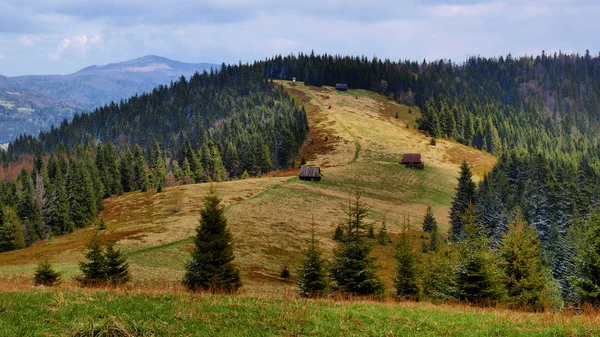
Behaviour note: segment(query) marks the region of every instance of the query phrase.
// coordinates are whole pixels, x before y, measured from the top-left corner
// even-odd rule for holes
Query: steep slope
[[[410,216],[417,245],[421,219],[428,204],[434,208],[437,219],[446,229],[448,212],[460,163],[464,158],[470,162],[479,178],[495,164],[496,159],[491,155],[451,141],[439,140],[436,146],[429,145],[429,138],[413,128],[419,113],[417,109],[399,105],[384,96],[362,90],[352,90],[346,93],[337,92],[331,87],[306,87],[300,83],[282,82],[283,86],[307,109],[311,132],[303,148],[303,154],[309,163],[322,166],[325,178],[319,183],[299,181],[296,177],[297,169],[282,171],[260,178],[217,183],[217,188],[223,199],[235,241],[236,264],[241,268],[246,290],[263,291],[284,286],[277,276],[284,264],[294,271],[309,236],[309,224],[314,221],[323,248],[329,253],[335,244],[331,239],[335,226],[341,218],[349,194],[358,188],[364,191],[364,202],[372,208],[368,220],[380,223],[384,218],[394,237],[398,232],[400,223],[405,214]],[[133,270],[134,281],[140,284],[159,281],[176,282],[182,276],[184,263],[188,259],[191,238],[197,225],[202,197],[208,189],[208,183],[169,188],[163,193],[131,193],[105,200],[104,216],[108,228],[103,235],[106,239],[117,240],[118,246],[126,252]],[[77,273],[77,261],[82,260],[82,250],[93,233],[93,228],[87,228],[23,250],[0,254],[0,275],[21,275],[28,278],[39,257],[49,257],[69,277]],[[393,269],[393,246],[375,246],[384,280],[389,283]],[[425,162],[425,170],[409,170],[398,164],[403,152],[421,152]]]
[[[167,84],[184,76],[188,77],[197,72],[218,68],[218,65],[205,63],[184,63],[157,56],[150,55],[132,60],[100,66],[90,66],[72,74],[62,75],[0,77],[0,139],[0,143],[9,142],[22,133],[37,135],[41,130],[46,130],[53,124],[57,127],[65,118],[69,119],[77,112],[89,111],[98,106],[146,92],[162,84]]]

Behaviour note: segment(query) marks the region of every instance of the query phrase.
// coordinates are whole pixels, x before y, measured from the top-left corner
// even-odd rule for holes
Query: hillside
[[[70,120],[76,112],[90,111],[99,106],[130,97],[145,92],[149,92],[159,85],[165,85],[184,76],[188,77],[197,72],[218,68],[218,65],[205,63],[184,63],[157,56],[149,55],[140,58],[101,66],[89,66],[73,74],[63,75],[44,75],[36,76],[0,77],[0,127],[3,131],[0,135],[0,144],[11,141],[20,134],[31,134],[36,136],[40,131],[49,129],[51,125],[58,126],[65,119]]]
[[[331,239],[335,226],[342,216],[348,195],[358,187],[364,191],[364,201],[372,208],[369,221],[380,221],[384,219],[395,238],[404,214],[408,214],[414,226],[414,243],[418,244],[419,224],[428,204],[432,206],[444,233],[447,228],[449,207],[461,161],[467,158],[478,178],[492,169],[497,160],[491,155],[452,141],[438,140],[436,147],[429,145],[430,139],[413,127],[419,113],[418,109],[396,104],[385,96],[363,90],[337,92],[331,87],[307,87],[300,83],[282,82],[287,91],[306,107],[311,130],[302,151],[308,162],[323,167],[324,179],[319,183],[299,181],[296,177],[297,169],[284,170],[258,178],[217,183],[217,188],[223,199],[235,242],[236,264],[241,268],[245,291],[252,293],[261,293],[293,285],[279,281],[278,273],[285,264],[294,271],[309,235],[308,227],[314,219],[322,247],[329,253],[335,244]],[[201,199],[209,187],[207,183],[168,188],[164,193],[136,192],[106,199],[103,215],[108,228],[103,235],[106,239],[117,240],[117,246],[127,253],[133,271],[134,284],[141,286],[160,281],[175,285],[181,277],[199,215]],[[32,270],[40,258],[47,257],[69,278],[77,273],[77,262],[82,259],[82,252],[94,229],[86,228],[25,249],[0,254],[0,273],[3,277],[30,278]],[[386,283],[391,284],[393,246],[376,246],[375,251]],[[403,152],[421,152],[426,163],[423,171],[406,169],[397,162]]]

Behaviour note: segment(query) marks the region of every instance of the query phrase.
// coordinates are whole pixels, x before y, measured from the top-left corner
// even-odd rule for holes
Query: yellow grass
[[[308,241],[310,223],[314,220],[321,247],[328,256],[335,245],[331,238],[336,225],[343,217],[344,206],[350,193],[358,188],[364,191],[363,201],[372,208],[368,220],[379,224],[384,218],[392,234],[396,238],[403,218],[407,213],[413,226],[413,243],[419,246],[420,222],[427,206],[431,205],[442,228],[447,229],[449,207],[461,161],[467,158],[478,178],[492,168],[496,161],[493,156],[450,141],[438,140],[437,146],[429,146],[429,138],[413,127],[419,115],[418,109],[399,105],[383,96],[363,91],[336,92],[333,88],[311,88],[298,83],[280,82],[307,109],[312,130],[302,151],[311,164],[323,166],[324,179],[319,184],[296,180],[294,170],[276,173],[264,178],[232,181],[216,184],[228,217],[235,244],[236,263],[241,270],[245,289],[249,292],[278,292],[291,286],[277,278],[284,264],[292,270],[292,281],[301,257],[301,251]],[[135,192],[105,200],[104,216],[107,228],[102,234],[105,239],[117,241],[117,246],[128,255],[135,284],[165,283],[174,285],[181,277],[188,257],[204,194],[208,188],[208,183],[167,188],[163,193]],[[77,262],[82,260],[84,247],[94,232],[94,228],[87,228],[22,250],[0,254],[0,277],[30,278],[38,260],[48,257],[68,279],[77,274]],[[393,269],[393,245],[375,247],[381,275],[389,286]],[[421,152],[426,167],[424,171],[406,169],[397,163],[404,152]],[[397,111],[400,118],[394,118]]]

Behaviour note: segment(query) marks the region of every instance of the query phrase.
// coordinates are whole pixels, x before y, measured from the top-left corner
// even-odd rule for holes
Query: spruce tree
[[[191,255],[191,259],[186,266],[186,272],[182,281],[189,290],[196,291],[202,290],[207,291],[218,291],[235,292],[241,285],[239,271],[231,264],[234,259],[231,234],[227,226],[227,220],[224,214],[224,209],[219,206],[221,201],[217,194],[215,187],[211,185],[208,193],[204,199],[204,207],[201,211],[200,223],[196,230],[197,234],[194,240],[195,248]]]
[[[26,231],[25,236],[26,243],[30,244],[43,237],[43,232],[42,225],[43,221],[41,211],[37,203],[35,196],[35,189],[31,175],[27,170],[23,168],[17,179],[17,184],[18,188],[17,193],[17,214],[20,220],[25,226]]]
[[[358,191],[353,202],[349,201],[348,209],[346,213],[348,217],[344,225],[344,239],[340,242],[335,250],[330,270],[330,277],[335,283],[337,287],[341,292],[359,295],[368,295],[381,296],[384,291],[384,286],[376,273],[377,267],[375,264],[375,258],[370,256],[371,248],[363,239],[366,225],[364,221],[369,208],[360,201],[361,196]]]
[[[458,185],[456,189],[456,194],[453,199],[450,214],[451,234],[451,238],[456,241],[460,240],[462,236],[463,226],[463,218],[468,207],[475,204],[475,200],[476,186],[472,179],[472,175],[471,170],[467,162],[463,160],[461,167],[460,175],[458,179]]]
[[[126,258],[124,257],[119,249],[115,249],[114,243],[110,243],[112,244],[107,245],[105,254],[106,264],[106,279],[109,284],[116,285],[126,283],[128,282],[130,278],[129,267],[126,261]]]
[[[490,247],[489,240],[485,235],[482,228],[477,225],[475,215],[472,206],[469,205],[463,217],[462,227],[464,232],[463,240],[460,244],[460,262],[458,266],[457,285],[458,295],[461,300],[465,300],[477,304],[484,304],[495,303],[503,298],[506,294],[506,290],[502,281],[502,272],[499,265],[497,257]]]
[[[449,300],[458,298],[457,280],[458,266],[456,262],[456,250],[451,247],[441,247],[438,251],[430,255],[423,276],[423,294],[429,298],[435,300]]]
[[[144,158],[143,152],[140,146],[136,144],[134,148],[134,166],[133,170],[134,175],[135,187],[136,190],[140,190],[144,192],[148,190],[150,186],[149,187],[149,182],[148,175],[146,169],[146,162]]]
[[[430,252],[434,252],[438,251],[440,245],[440,241],[437,222],[435,224],[430,233],[430,238],[429,247],[428,247]]]
[[[344,232],[343,228],[341,224],[338,224],[334,232],[333,239],[334,240],[338,242],[342,242],[344,238]]]
[[[518,213],[513,224],[509,225],[509,230],[504,236],[499,254],[502,259],[501,265],[505,276],[505,282],[508,293],[508,299],[511,304],[521,308],[529,308],[535,310],[539,310],[544,308],[544,291],[548,282],[545,269],[543,265],[541,245],[538,235],[533,228],[523,223]]]
[[[431,206],[428,206],[425,215],[424,214],[423,226],[422,228],[424,232],[430,233],[437,224],[436,220],[433,213]]]
[[[410,227],[405,220],[395,254],[396,264],[394,279],[395,295],[400,299],[411,299],[415,300],[419,298],[420,292],[420,288],[418,282],[418,276],[417,263],[418,257],[410,245],[409,238],[409,233]]]
[[[590,219],[584,223],[584,227],[578,231],[573,230],[577,235],[576,245],[577,251],[576,261],[577,271],[577,277],[574,277],[574,283],[581,302],[591,304],[595,306],[600,306],[600,212],[596,211],[591,214]]]
[[[287,265],[285,265],[282,269],[280,273],[280,278],[286,281],[290,278],[291,275],[289,269]]]
[[[130,192],[136,190],[134,158],[133,152],[128,147],[124,147],[121,153],[119,160],[119,168],[121,184],[123,192]]]
[[[158,142],[155,142],[152,151],[151,169],[152,183],[153,187],[158,191],[156,192],[161,192],[163,187],[166,185],[166,164],[163,152]]]
[[[388,232],[386,222],[382,220],[382,223],[377,234],[377,242],[381,245],[387,245],[391,243],[391,238]]]
[[[13,209],[6,206],[0,205],[0,252],[12,251],[18,249],[25,248],[25,241],[22,229],[15,211]]]
[[[49,228],[54,235],[60,235],[64,233],[72,232],[75,228],[70,216],[69,207],[69,201],[65,184],[64,174],[61,168],[57,167],[55,170],[55,177],[53,183],[47,192],[47,196],[43,212],[46,223]]]
[[[314,224],[311,224],[311,240],[309,246],[304,252],[304,259],[298,271],[298,293],[303,297],[316,297],[321,296],[326,292],[327,286],[327,282],[325,268],[325,261],[321,258],[322,253],[318,247],[318,242],[316,238]]]
[[[50,263],[46,259],[38,264],[38,266],[35,271],[34,278],[34,284],[37,285],[52,286],[59,282],[61,278],[61,274],[53,269]]]
[[[70,216],[76,228],[82,228],[91,225],[93,220],[96,216],[98,211],[97,196],[95,192],[91,177],[83,162],[78,161],[70,165],[66,178],[66,190],[67,192]]]
[[[80,262],[79,264],[81,275],[76,278],[82,285],[95,285],[104,284],[107,279],[107,268],[105,252],[103,247],[99,241],[98,237],[94,237],[88,244],[86,253],[84,254],[87,260],[86,262]]]

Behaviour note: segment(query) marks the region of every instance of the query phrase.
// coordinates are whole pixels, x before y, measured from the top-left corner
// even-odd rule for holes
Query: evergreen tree
[[[510,225],[502,243],[499,254],[502,259],[502,267],[505,277],[505,281],[508,292],[508,299],[512,305],[522,308],[526,307],[535,310],[539,310],[544,309],[545,303],[544,292],[548,283],[547,274],[543,265],[541,245],[537,234],[533,228],[523,223],[518,213],[515,219],[515,223]]]
[[[98,211],[97,206],[97,201],[91,177],[82,162],[74,162],[69,168],[66,179],[66,187],[68,198],[69,210],[71,218],[76,228],[82,228],[91,225],[93,220],[96,216]]]
[[[157,192],[161,192],[164,185],[166,185],[166,164],[163,152],[158,142],[155,142],[152,151],[151,169],[152,183],[153,187],[156,188]]]
[[[94,237],[87,246],[87,252],[84,254],[87,260],[86,262],[81,262],[79,263],[81,275],[76,278],[83,285],[97,285],[105,283],[107,279],[107,262],[103,246],[99,243],[98,237]]]
[[[298,271],[298,293],[304,297],[317,297],[323,295],[327,288],[327,282],[325,268],[325,263],[321,257],[322,253],[318,247],[318,242],[316,238],[314,224],[311,224],[311,240],[308,248],[304,252],[304,259]]]
[[[285,281],[290,278],[291,275],[289,270],[286,264],[281,271],[280,274],[280,278],[284,280]]]
[[[424,232],[430,233],[433,229],[433,228],[437,226],[437,223],[432,210],[431,206],[428,206],[425,214],[423,222],[423,226],[422,228]]]
[[[37,267],[35,271],[34,278],[34,284],[37,285],[52,286],[59,282],[61,278],[61,274],[53,269],[50,263],[46,259],[45,261],[40,262]]]
[[[136,144],[134,148],[134,169],[133,169],[135,185],[135,189],[140,190],[144,192],[148,190],[150,186],[149,187],[149,182],[148,175],[146,169],[146,164],[142,150],[140,146]]]
[[[7,206],[0,205],[0,252],[4,252],[24,248],[25,246],[25,241],[22,229],[15,211]]]
[[[106,270],[105,270],[107,282],[114,285],[122,284],[128,282],[130,278],[129,267],[126,261],[126,258],[124,257],[119,249],[115,249],[114,244],[110,243],[106,248],[105,256],[106,262]]]
[[[341,224],[338,224],[334,232],[333,239],[334,241],[341,242],[344,240],[344,231]]]
[[[386,222],[382,220],[382,223],[377,234],[377,242],[381,245],[387,245],[391,243],[392,241],[387,229]]]
[[[405,219],[397,248],[395,256],[396,262],[396,268],[394,278],[395,295],[402,299],[411,299],[415,300],[419,298],[420,292],[420,288],[418,284],[418,276],[417,263],[418,257],[410,245],[409,238],[409,233],[410,227]]]
[[[468,207],[475,204],[475,200],[476,186],[472,179],[472,175],[471,170],[467,162],[463,160],[461,167],[460,175],[458,179],[458,185],[456,189],[456,195],[454,196],[450,212],[451,238],[456,241],[460,240],[463,235],[463,218]]]
[[[220,201],[215,188],[211,185],[210,189],[204,200],[204,207],[201,212],[200,224],[197,229],[197,234],[194,241],[195,245],[191,261],[187,263],[185,275],[182,282],[189,289],[193,291],[202,290],[235,292],[241,285],[239,271],[231,264],[234,259],[231,235],[227,226],[227,220],[224,214],[224,209],[219,207]]]
[[[17,179],[17,183],[19,187],[17,193],[17,213],[18,217],[25,226],[26,231],[25,235],[26,243],[30,244],[43,237],[42,220],[41,212],[35,197],[35,188],[30,173],[23,168]]]
[[[335,283],[338,289],[344,293],[350,293],[360,295],[368,295],[381,296],[384,291],[384,286],[376,273],[375,258],[370,256],[371,248],[362,237],[364,233],[366,225],[364,219],[369,209],[360,200],[361,196],[358,191],[353,202],[349,201],[348,209],[346,213],[348,218],[344,225],[344,239],[340,242],[335,250],[330,270],[330,277]]]
[[[69,201],[65,184],[64,174],[61,168],[57,166],[55,173],[54,183],[47,192],[47,195],[45,205],[43,212],[46,224],[50,230],[55,236],[74,231],[75,227],[71,219],[69,208]]]
[[[135,177],[135,173],[134,156],[132,152],[129,147],[124,147],[121,153],[119,161],[119,171],[121,176],[120,179],[123,192],[130,192],[138,189],[136,185]]]
[[[423,294],[429,298],[435,300],[447,300],[456,299],[458,296],[457,279],[456,277],[458,273],[458,265],[455,261],[455,256],[456,254],[452,247],[443,247],[430,256],[424,271],[423,280]]]
[[[600,212],[596,211],[591,214],[590,219],[584,223],[583,228],[576,232],[577,234],[576,246],[577,250],[576,262],[577,270],[577,277],[574,278],[574,283],[581,302],[591,304],[595,306],[600,306]]]
[[[462,225],[464,233],[464,238],[460,245],[460,262],[458,266],[457,287],[459,299],[479,304],[494,303],[502,299],[506,294],[506,290],[502,281],[502,273],[497,258],[489,245],[489,241],[480,227],[477,226],[476,219],[472,206],[468,206],[463,217],[463,221]]]
[[[428,247],[430,252],[434,252],[438,251],[440,244],[439,240],[440,241],[437,222],[435,223],[430,233],[430,240],[429,247]]]

